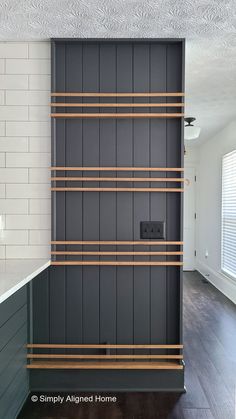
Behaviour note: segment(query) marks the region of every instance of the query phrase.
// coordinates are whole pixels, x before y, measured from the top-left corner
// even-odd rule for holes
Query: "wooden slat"
[[[72,354],[68,355],[62,354],[27,354],[27,358],[30,359],[109,359],[148,359],[183,359],[183,355],[148,355],[150,354],[144,355],[115,355],[117,354],[111,355],[88,355]]]
[[[98,108],[102,107],[106,107],[110,108],[115,107],[113,108],[126,107],[132,108],[135,107],[158,107],[156,108],[165,107],[169,107],[167,108],[174,107],[184,107],[184,103],[64,103],[54,102],[56,103],[51,103],[51,107],[80,107],[82,108],[87,107],[91,107],[93,108],[98,107]]]
[[[172,251],[162,252],[154,252],[156,251],[150,252],[133,252],[129,251],[119,252],[112,251],[114,252],[108,251],[51,251],[52,256],[53,255],[79,255],[96,256],[94,255],[101,256],[151,256],[170,255],[168,256],[177,255],[183,255],[183,251],[178,251],[170,252]]]
[[[106,118],[180,118],[184,117],[184,113],[143,113],[139,112],[141,113],[51,113],[50,117],[55,118],[99,118],[97,119]]]
[[[68,362],[62,363],[64,362],[38,361],[34,361],[26,366],[27,369],[137,369],[148,369],[152,370],[154,369],[169,370],[176,369],[180,370],[183,369],[183,365],[182,365],[177,362],[134,362],[98,362]]]
[[[118,246],[121,245],[140,245],[144,246],[147,245],[151,246],[156,245],[182,245],[185,243],[182,241],[154,241],[156,240],[151,241],[147,240],[133,241],[80,241],[64,241],[58,240],[60,241],[51,241],[52,246],[53,245],[114,245]]]
[[[183,182],[186,180],[183,178],[132,178],[112,177],[53,177],[52,176],[51,181],[69,181],[94,182],[107,182],[105,181],[114,182]]]
[[[82,167],[84,166],[78,167],[60,167],[56,166],[49,169],[52,171],[113,171],[117,172],[122,171],[133,172],[137,171],[152,172],[158,171],[163,172],[174,172],[172,171],[179,172],[184,172],[184,168],[180,168],[180,167],[176,168],[156,167]]]
[[[53,97],[183,97],[186,95],[182,92],[152,92],[140,93],[126,92],[122,93],[112,92],[114,93],[108,92],[99,93],[97,92],[92,93],[90,92],[55,92],[51,93],[52,98]]]
[[[56,266],[183,266],[183,262],[175,261],[143,261],[51,261],[51,265]]]
[[[150,188],[141,188],[143,187],[137,188],[113,188],[107,187],[105,188],[101,187],[53,187],[49,189],[54,192],[68,192],[66,191],[75,192],[152,192],[150,193],[159,192],[180,192],[178,193],[184,192],[184,188],[154,188],[156,187]]]
[[[26,348],[31,349],[148,349],[152,350],[157,349],[183,349],[183,344],[57,344],[51,343],[53,344],[37,343],[38,344],[32,343],[26,344]]]
[[[49,169],[52,171],[113,171],[117,172],[122,171],[133,172],[138,171],[153,172],[158,171],[163,172],[184,172],[184,168],[177,167],[179,168],[155,167],[82,167],[84,166],[78,167],[60,167],[56,166]]]

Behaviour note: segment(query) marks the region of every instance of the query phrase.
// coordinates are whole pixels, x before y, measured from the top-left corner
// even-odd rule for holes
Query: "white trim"
[[[222,271],[217,272],[202,262],[198,260],[197,262],[196,260],[196,269],[214,286],[228,298],[235,304],[236,304],[236,282],[227,275],[222,273]]]

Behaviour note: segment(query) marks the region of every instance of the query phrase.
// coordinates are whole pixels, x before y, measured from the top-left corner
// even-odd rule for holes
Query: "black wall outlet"
[[[142,221],[144,222],[140,222],[140,238],[143,239],[165,239],[165,222],[163,221]]]

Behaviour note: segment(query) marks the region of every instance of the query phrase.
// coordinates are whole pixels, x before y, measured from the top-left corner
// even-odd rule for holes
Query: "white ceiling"
[[[0,40],[32,39],[39,40],[54,37],[91,38],[116,37],[132,38],[155,37],[177,37],[186,38],[186,115],[197,117],[197,124],[202,127],[202,133],[197,143],[204,141],[236,117],[236,0],[139,0],[12,0],[0,0]]]

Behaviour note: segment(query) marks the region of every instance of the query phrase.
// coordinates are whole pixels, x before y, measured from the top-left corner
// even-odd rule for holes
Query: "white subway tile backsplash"
[[[40,43],[40,44],[37,42],[35,43],[31,42],[33,43],[29,43],[29,58],[38,59],[49,59],[50,57],[50,43],[48,42]]]
[[[0,105],[4,105],[5,101],[5,94],[4,90],[1,90],[0,93]]]
[[[0,244],[5,245],[28,245],[29,239],[29,235],[28,230],[2,230],[0,234]]]
[[[48,120],[50,113],[50,107],[48,106],[30,106],[29,109],[29,120],[32,121],[48,121]]]
[[[0,137],[0,152],[4,151],[5,152],[27,152],[28,150],[28,138],[26,137]]]
[[[27,214],[28,212],[28,200],[26,199],[0,199],[0,213],[3,214]]]
[[[0,75],[0,89],[7,89],[12,90],[12,89],[16,90],[16,89],[20,90],[24,90],[28,89],[28,76],[26,75],[12,75],[6,74],[8,75]]]
[[[28,169],[26,168],[18,168],[12,167],[14,168],[0,168],[0,183],[7,183],[5,184],[17,183],[21,184],[22,183],[27,183],[28,181]],[[19,185],[16,186],[19,187]]]
[[[0,167],[5,167],[5,153],[0,153]],[[0,181],[1,183],[1,179]]]
[[[50,215],[6,215],[6,229],[21,230],[44,230],[49,228],[50,224]]]
[[[26,42],[21,42],[23,43],[17,42],[1,42],[0,45],[0,58],[28,58],[28,46]]]
[[[50,75],[29,75],[29,89],[31,90],[35,90],[50,91],[51,89],[51,79]]]
[[[6,74],[44,74],[49,75],[50,73],[50,60],[48,59],[17,59],[6,59]]]
[[[39,167],[37,168],[43,167],[47,168],[50,167],[50,153],[6,153],[6,167],[28,167],[26,168],[34,167]]]
[[[51,231],[49,230],[33,230],[29,232],[29,244],[32,245],[49,245],[51,240]]]
[[[4,74],[5,72],[5,61],[2,59],[0,59],[0,74]]]
[[[27,259],[46,259],[50,258],[50,247],[48,246],[6,246],[6,258],[13,259],[22,259],[20,258]]]
[[[7,199],[11,198],[34,199],[49,199],[50,197],[50,189],[48,184],[7,184],[6,187],[6,197]]]
[[[20,120],[23,121],[27,121],[28,119],[28,107],[26,106],[0,106],[0,120],[3,121],[16,121]]]
[[[51,200],[49,199],[30,199],[29,202],[29,213],[32,214],[50,214],[51,212]]]
[[[5,246],[0,246],[0,259],[5,259]]]
[[[0,196],[1,200],[3,198],[5,198],[5,194],[6,186],[5,184],[0,184]],[[0,212],[1,214],[1,210]]]
[[[46,183],[50,185],[50,177],[51,175],[50,170],[45,170],[45,168],[39,169],[41,168],[29,168],[29,183]]]
[[[49,179],[51,174],[49,170],[51,145],[50,112],[50,46],[50,42],[0,42],[0,167],[0,208],[0,258],[48,258],[50,250],[50,235],[51,213],[50,184]]]
[[[29,140],[29,152],[37,152],[41,153],[45,152],[50,153],[51,151],[51,138],[49,137],[30,137]]]
[[[49,104],[50,100],[50,93],[47,91],[42,91],[38,90],[34,91],[30,91],[8,90],[10,91],[6,91],[6,105],[39,105],[44,106]]]
[[[46,137],[50,136],[50,122],[37,122],[39,121],[31,122],[24,122],[20,121],[22,122],[6,122],[6,135],[9,136],[35,136],[37,137],[42,136],[46,136]]]

